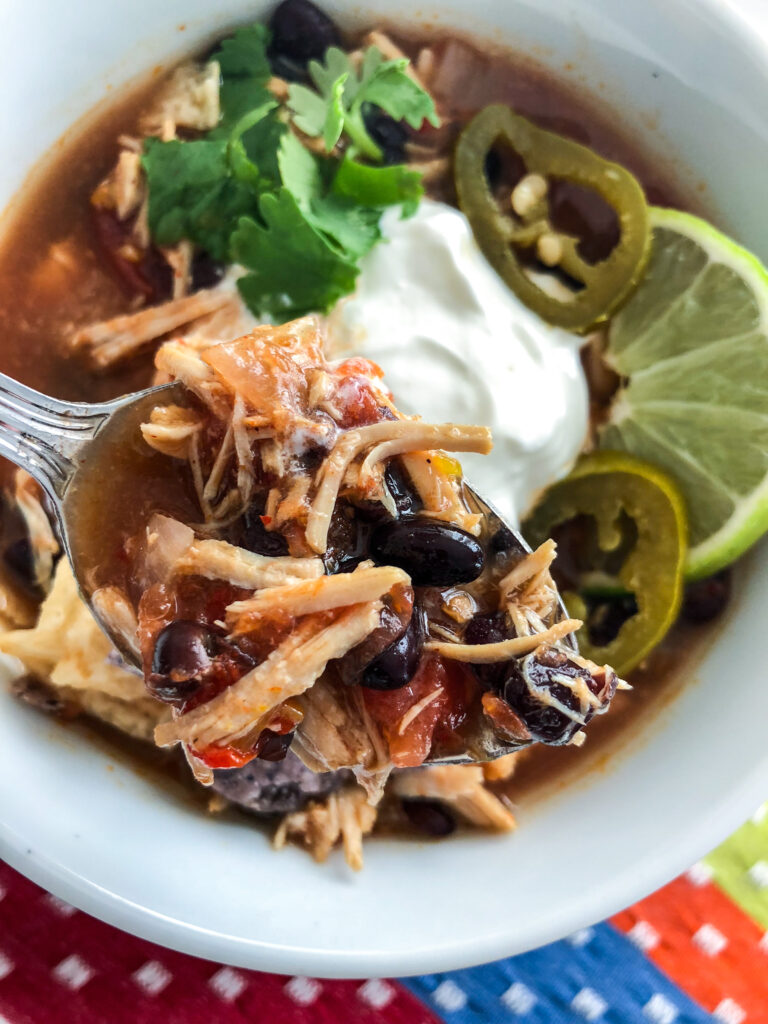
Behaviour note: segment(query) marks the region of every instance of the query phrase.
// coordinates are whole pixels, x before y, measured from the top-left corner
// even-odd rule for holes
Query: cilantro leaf
[[[237,30],[233,35],[224,39],[211,59],[218,61],[223,77],[251,77],[266,81],[271,75],[267,49],[270,39],[269,31],[265,24],[255,23]]]
[[[142,160],[147,176],[149,195],[148,222],[153,241],[162,246],[174,245],[186,237],[208,251],[217,259],[228,260],[231,229],[237,218],[256,209],[256,201],[253,191],[244,183],[231,177],[226,142],[199,140],[186,142],[175,140],[164,142],[157,139],[147,139]]]
[[[316,137],[322,134],[325,122],[328,103],[326,98],[303,85],[292,83],[289,87],[288,105],[293,114],[294,123],[302,132],[311,137]]]
[[[288,133],[288,126],[280,119],[278,110],[273,110],[244,134],[242,141],[247,155],[258,167],[262,175],[271,181],[274,185],[280,182],[280,173],[278,163],[278,153],[281,141]]]
[[[323,125],[323,139],[326,151],[331,152],[341,136],[344,124],[345,114],[343,99],[345,85],[349,77],[349,73],[344,73],[332,84]]]
[[[380,208],[363,206],[343,195],[329,194],[311,200],[308,218],[315,227],[326,234],[347,254],[356,260],[365,255],[382,236],[379,225],[382,212]]]
[[[208,133],[208,138],[227,138],[235,124],[250,111],[273,98],[262,82],[256,79],[244,78],[224,78],[220,86],[220,93],[221,119],[218,126]]]
[[[240,182],[230,178],[223,180],[208,192],[202,195],[188,211],[186,229],[182,236],[188,238],[210,253],[213,258],[225,263],[231,262],[231,249],[230,242],[233,224],[237,223],[239,218],[256,211],[256,199],[252,190]]]
[[[397,121],[404,120],[414,129],[418,129],[425,120],[436,127],[440,124],[432,97],[406,73],[407,61],[401,60],[381,63],[367,82],[363,81],[357,97],[362,97],[361,102],[371,103],[379,107]]]
[[[349,57],[335,46],[328,49],[323,62],[310,61],[309,71],[315,90],[296,84],[290,85],[288,104],[298,128],[311,137],[322,136],[326,150],[330,153],[343,132],[363,155],[378,162],[382,159],[381,150],[366,129],[363,105],[370,104],[379,107],[396,120],[404,120],[413,128],[419,128],[425,120],[436,126],[440,124],[432,98],[407,72],[408,62],[405,58],[387,61],[375,46],[370,46],[364,55],[358,75]]]
[[[227,136],[236,122],[255,108],[273,98],[266,88],[271,72],[267,51],[269,33],[265,25],[255,24],[240,29],[223,41],[211,59],[219,63],[221,74],[220,99],[222,118],[219,126],[209,133],[209,137],[222,138]]]
[[[310,61],[308,69],[312,80],[321,96],[328,97],[338,79],[343,75],[348,75],[344,87],[344,103],[348,107],[353,100],[357,89],[359,85],[359,81],[349,57],[345,52],[337,47],[328,47],[322,62],[315,60]]]
[[[413,210],[423,192],[420,175],[403,166],[369,166],[354,159],[355,152],[379,161],[382,153],[367,132],[363,112],[371,104],[412,125],[436,117],[431,99],[405,72],[407,61],[388,61],[373,47],[365,53],[358,72],[345,52],[330,47],[323,63],[310,62],[310,76],[315,89],[292,83],[287,101],[297,128],[321,140],[330,153],[345,132],[349,143],[345,159],[314,154],[302,144],[286,122],[284,113],[266,87],[270,72],[267,50],[270,33],[261,25],[251,25],[223,41],[213,58],[220,66],[222,119],[216,129],[193,141],[146,139],[142,161],[148,184],[150,233],[156,245],[171,246],[186,238],[224,262],[241,262],[248,272],[237,282],[244,300],[253,312],[281,321],[312,311],[325,311],[354,288],[360,259],[381,238],[380,221],[384,207],[402,203],[405,215]]]
[[[251,217],[242,217],[231,239],[233,257],[253,272],[238,280],[238,287],[245,302],[256,315],[268,315],[281,320],[295,318],[313,310],[326,311],[342,296],[353,290],[358,271],[355,261],[339,253],[307,220],[290,192],[283,187],[278,193],[263,195],[260,204],[261,225]]]
[[[363,206],[382,207],[402,203],[404,207],[403,216],[409,216],[413,214],[424,191],[421,175],[404,165],[372,166],[363,164],[348,156],[340,165],[333,182],[333,192]]]
[[[305,213],[309,211],[312,201],[323,193],[323,182],[318,158],[309,151],[292,133],[288,132],[281,140],[277,155],[277,161],[282,183],[291,193],[300,209]]]
[[[251,110],[238,121],[228,137],[227,152],[230,168],[234,177],[258,192],[268,187],[277,180],[278,170],[274,154],[279,142],[280,132],[285,130],[283,125],[273,116],[278,104],[272,97],[253,110]]]
[[[346,254],[358,259],[367,252],[381,236],[379,226],[382,209],[360,205],[355,200],[339,194],[327,194],[321,161],[304,147],[294,135],[289,133],[283,138],[278,156],[283,185],[289,190],[308,221],[331,239],[332,243]]]

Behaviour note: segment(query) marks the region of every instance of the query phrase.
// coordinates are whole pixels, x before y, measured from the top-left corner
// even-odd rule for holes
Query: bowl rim
[[[404,953],[329,950],[310,946],[283,946],[208,930],[134,902],[89,880],[48,854],[32,850],[22,836],[0,819],[0,855],[8,864],[39,885],[83,911],[115,927],[179,952],[247,969],[322,978],[400,977],[455,970],[506,958],[556,940],[606,918],[662,886],[691,866],[743,823],[765,799],[768,786],[768,752],[736,786],[711,805],[711,811],[664,850],[602,880],[598,893],[585,886],[581,898],[518,938],[513,931],[467,939],[460,936],[437,948],[410,948]],[[730,0],[696,0],[695,6],[725,27],[735,47],[761,63],[768,63],[768,36],[756,31],[745,11]]]

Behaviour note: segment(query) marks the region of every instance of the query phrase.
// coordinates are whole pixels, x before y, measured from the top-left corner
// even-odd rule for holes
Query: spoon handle
[[[56,504],[60,500],[75,470],[78,454],[84,445],[93,438],[107,417],[106,407],[66,402],[44,395],[0,373],[0,454],[27,471],[41,484]]]

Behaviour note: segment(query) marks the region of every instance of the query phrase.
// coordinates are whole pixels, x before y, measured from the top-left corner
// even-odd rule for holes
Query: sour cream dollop
[[[580,338],[545,323],[517,299],[481,254],[464,214],[444,204],[424,199],[413,217],[401,220],[399,209],[388,210],[381,222],[385,239],[363,259],[356,293],[336,307],[330,321],[333,355],[361,354],[380,365],[398,408],[425,420],[487,425],[493,430],[494,448],[490,456],[460,455],[468,480],[507,517],[518,522],[543,488],[566,473],[583,446],[588,426],[588,389],[579,358]]]

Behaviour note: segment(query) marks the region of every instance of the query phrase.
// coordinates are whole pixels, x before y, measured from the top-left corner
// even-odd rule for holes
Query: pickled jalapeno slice
[[[580,333],[607,319],[627,299],[640,280],[650,252],[649,213],[642,187],[629,171],[602,158],[586,147],[540,128],[505,105],[497,104],[482,109],[463,131],[456,147],[454,170],[459,204],[470,223],[481,250],[513,292],[530,308],[550,323]],[[593,190],[615,211],[619,226],[619,241],[607,257],[596,263],[587,262],[578,250],[579,239],[556,231],[551,224],[547,194],[549,186],[555,179]],[[485,172],[486,160],[497,144],[508,145],[523,162],[528,173],[513,191],[510,213],[503,211],[490,189]],[[526,251],[535,250],[541,264],[557,269],[575,283],[575,290],[546,290],[532,277],[526,264]]]
[[[567,590],[564,596],[570,614],[586,619],[578,637],[581,654],[599,663],[609,662],[621,676],[632,670],[660,642],[678,615],[682,597],[684,563],[687,550],[687,525],[683,500],[674,482],[656,467],[623,453],[603,451],[584,456],[567,478],[549,488],[523,527],[525,535],[534,546],[567,524],[594,520],[596,543],[590,543],[587,530],[560,541],[558,559],[565,563],[560,582]],[[589,610],[595,607],[595,578],[612,579],[612,586],[597,588],[599,605],[615,612],[618,631],[603,644],[590,631]]]

